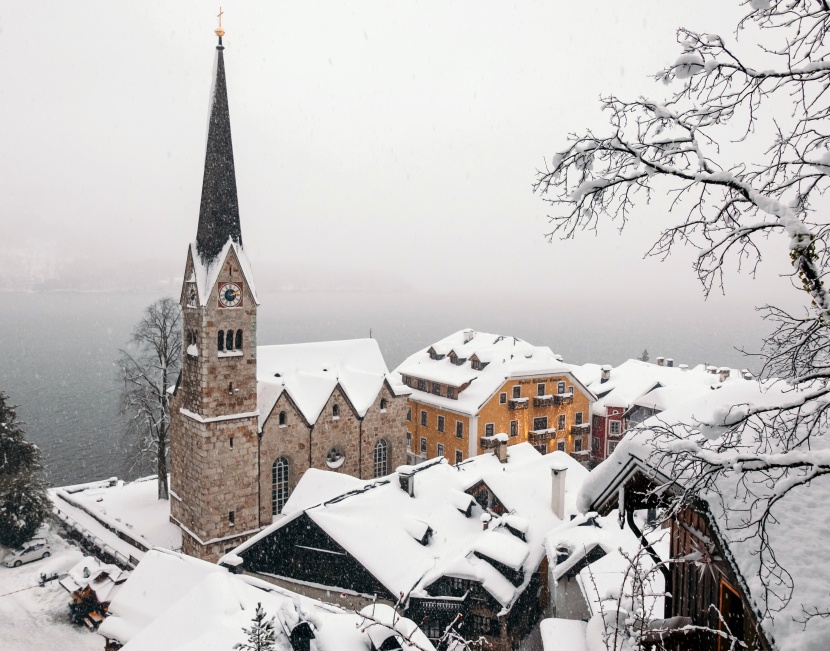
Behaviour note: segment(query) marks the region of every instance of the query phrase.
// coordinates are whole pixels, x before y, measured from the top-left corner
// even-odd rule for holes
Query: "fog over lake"
[[[750,309],[718,296],[711,299],[703,310],[697,302],[674,303],[657,297],[647,309],[622,300],[596,305],[588,297],[583,301],[559,301],[547,290],[533,295],[469,295],[465,297],[409,292],[261,292],[257,336],[259,345],[365,337],[375,336],[391,371],[411,353],[459,329],[470,327],[483,331],[516,336],[537,345],[548,345],[568,362],[619,363],[648,349],[653,361],[658,355],[673,357],[676,363],[702,363],[757,368],[757,364],[735,350],[736,345],[757,350],[766,326]],[[8,393],[26,427],[28,437],[41,447],[50,483],[63,485],[113,476],[134,477],[138,473],[124,438],[124,423],[117,413],[119,386],[115,363],[144,307],[157,298],[157,294],[80,293],[68,292],[40,293],[0,292],[4,308],[0,312],[0,339],[6,343],[0,370],[0,389]]]

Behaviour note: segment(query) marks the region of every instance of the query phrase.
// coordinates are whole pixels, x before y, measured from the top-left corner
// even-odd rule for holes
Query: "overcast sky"
[[[659,205],[641,207],[642,222],[621,237],[606,223],[599,235],[546,244],[547,205],[531,191],[536,169],[565,143],[567,133],[606,123],[598,109],[598,96],[612,92],[629,97],[666,92],[649,77],[679,54],[674,34],[679,25],[729,34],[741,12],[735,0],[636,0],[476,2],[259,2],[227,0],[223,3],[228,87],[243,236],[259,284],[277,287],[304,275],[353,283],[356,290],[376,283],[424,292],[546,292],[553,300],[586,297],[600,304],[625,299],[644,303],[681,297],[702,303],[688,251],[663,264],[641,258],[664,215]],[[0,252],[49,257],[99,270],[151,260],[159,277],[181,274],[187,245],[196,233],[218,6],[201,0],[2,2],[0,6],[0,116],[3,132]],[[788,284],[776,276],[787,268],[784,254],[777,256],[760,281],[732,280],[730,303],[775,301]]]

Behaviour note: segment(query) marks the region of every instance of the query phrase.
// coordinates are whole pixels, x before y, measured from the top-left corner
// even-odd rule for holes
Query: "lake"
[[[377,340],[391,370],[409,354],[459,329],[469,327],[483,331],[516,336],[538,345],[548,345],[568,362],[619,363],[648,349],[653,361],[658,354],[674,358],[676,363],[708,363],[757,370],[757,364],[744,358],[734,347],[758,348],[765,327],[748,306],[739,307],[728,301],[640,307],[622,301],[613,305],[593,305],[589,298],[581,303],[563,303],[547,292],[526,296],[466,295],[462,297],[423,293],[319,292],[279,292],[260,295],[258,344],[270,344],[366,337],[371,333]],[[0,391],[6,391],[26,426],[27,437],[41,447],[48,480],[55,486],[111,477],[135,477],[141,469],[132,466],[133,455],[124,434],[124,421],[117,411],[119,388],[116,361],[143,309],[159,295],[103,293],[0,293],[0,339],[4,344],[0,367]]]

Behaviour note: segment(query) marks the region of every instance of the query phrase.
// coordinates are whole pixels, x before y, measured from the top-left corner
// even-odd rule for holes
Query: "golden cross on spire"
[[[225,34],[225,32],[222,27],[222,17],[224,12],[222,11],[222,7],[220,6],[219,12],[217,16],[219,20],[219,25],[215,32],[220,38]]]

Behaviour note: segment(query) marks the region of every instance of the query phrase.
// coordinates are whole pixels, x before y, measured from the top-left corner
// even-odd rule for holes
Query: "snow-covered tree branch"
[[[169,442],[169,389],[179,371],[182,351],[181,312],[179,304],[171,298],[163,298],[147,307],[142,318],[134,328],[130,346],[121,352],[119,363],[120,375],[124,385],[121,396],[121,412],[129,415],[128,433],[135,438],[140,458],[150,457],[155,464],[158,478],[158,499],[168,499],[167,457]]]
[[[761,350],[762,379],[776,378],[775,398],[759,404],[737,405],[714,420],[651,429],[655,458],[650,460],[674,483],[676,509],[701,497],[721,504],[733,538],[751,542],[760,561],[756,574],[767,593],[766,614],[789,603],[793,583],[767,535],[779,509],[787,508],[821,483],[830,481],[830,451],[826,441],[830,423],[830,292],[827,273],[830,268],[830,207],[824,195],[830,185],[830,49],[826,37],[830,28],[830,5],[824,0],[744,0],[747,13],[731,36],[681,29],[676,36],[681,50],[676,60],[656,74],[663,98],[627,100],[612,95],[601,100],[609,122],[602,128],[573,135],[536,176],[535,189],[551,206],[549,240],[571,238],[608,220],[623,229],[651,201],[666,194],[671,200],[647,253],[665,259],[679,243],[697,248],[694,267],[705,293],[723,285],[724,274],[733,262],[753,273],[761,261],[761,239],[770,239],[781,257],[790,261],[794,288],[807,294],[809,306],[803,314],[792,314],[771,304],[760,308],[772,331]],[[805,620],[826,614],[828,604],[802,604]]]

